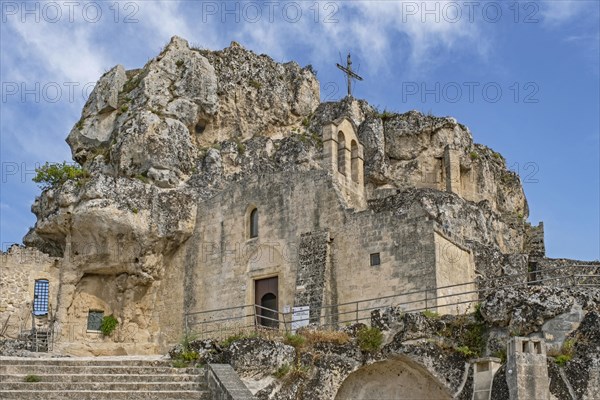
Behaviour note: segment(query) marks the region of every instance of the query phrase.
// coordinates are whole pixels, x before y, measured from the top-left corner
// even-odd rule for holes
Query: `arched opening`
[[[278,279],[277,277],[255,280],[255,304],[260,307],[256,307],[257,323],[262,326],[272,328],[278,328],[278,300],[277,296],[278,290]]]
[[[275,294],[271,293],[266,293],[261,299],[261,320],[260,325],[268,327],[275,328],[278,326],[276,308],[277,310],[277,298]]]
[[[341,132],[338,132],[338,172],[344,175],[346,174],[346,159],[345,161],[346,153],[345,138],[344,134],[340,131]]]
[[[424,367],[405,357],[401,357],[379,362],[363,367],[349,375],[342,384],[334,400],[342,400],[351,399],[355,400],[382,399],[406,400],[410,399],[449,400],[453,398],[446,388],[433,377]]]
[[[255,208],[250,212],[249,219],[249,237],[252,238],[258,237],[258,212],[257,208]]]
[[[351,140],[351,176],[353,181],[357,183],[359,182],[359,157],[358,146],[355,140]]]

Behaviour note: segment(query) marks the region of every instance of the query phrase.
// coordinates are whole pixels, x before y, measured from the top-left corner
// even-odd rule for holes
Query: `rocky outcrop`
[[[525,220],[529,213],[528,207],[518,175],[508,170],[503,157],[498,153],[482,145],[475,144],[469,129],[450,117],[437,117],[423,114],[417,111],[411,111],[401,114],[387,111],[379,112],[364,101],[346,98],[337,103],[324,103],[314,112],[308,129],[316,130],[323,122],[333,120],[345,115],[349,117],[358,128],[359,139],[364,146],[365,166],[365,181],[369,190],[373,191],[378,188],[431,188],[445,190],[444,175],[442,164],[446,147],[458,152],[460,165],[461,197],[477,203],[486,202],[491,209],[503,215],[508,219]]]
[[[600,306],[600,288],[569,288],[534,286],[523,289],[515,288],[508,288],[498,289],[489,294],[481,304],[480,311],[484,318],[493,325],[507,327],[510,332],[519,335],[527,335],[534,332],[539,331],[544,322],[570,310],[574,304],[578,304],[585,310],[598,310]]]

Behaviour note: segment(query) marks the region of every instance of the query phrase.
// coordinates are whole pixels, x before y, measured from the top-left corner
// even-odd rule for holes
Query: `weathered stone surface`
[[[508,385],[506,381],[506,366],[504,365],[499,368],[499,369],[495,375],[492,386],[492,393],[491,400],[510,400],[509,390]]]
[[[547,362],[549,381],[550,379],[549,389],[551,394],[557,399],[571,399],[571,394],[567,385],[564,381],[561,375],[560,370],[556,363],[552,360],[549,359]]]
[[[119,95],[127,79],[126,72],[122,65],[117,65],[100,78],[86,103],[82,112],[82,118],[73,128],[68,136],[67,141],[71,148],[73,153],[74,159],[81,161],[92,158],[98,148],[106,148],[110,142],[111,137],[117,115],[115,112],[119,106]]]
[[[482,303],[480,310],[486,320],[494,325],[505,326],[512,332],[524,335],[537,331],[546,321],[570,310],[574,303],[578,303],[586,310],[596,309],[600,303],[600,290],[596,288],[563,288],[531,286],[523,289],[507,288],[497,290],[490,294]]]
[[[266,376],[271,374],[284,364],[293,365],[295,358],[295,351],[293,347],[277,342],[264,340],[259,338],[252,338],[236,341],[230,345],[225,354],[225,359],[236,371],[244,376],[250,375],[255,376]]]

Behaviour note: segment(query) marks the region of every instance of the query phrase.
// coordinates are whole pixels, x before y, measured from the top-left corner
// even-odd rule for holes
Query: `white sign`
[[[302,306],[298,307],[292,307],[292,322],[291,327],[293,332],[302,327],[309,325],[310,310],[310,306]]]

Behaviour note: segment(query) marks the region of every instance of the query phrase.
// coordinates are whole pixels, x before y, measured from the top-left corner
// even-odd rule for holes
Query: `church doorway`
[[[259,325],[271,328],[279,328],[277,309],[278,311],[278,276],[264,279],[255,280],[255,304],[261,307],[256,307],[257,321]]]

